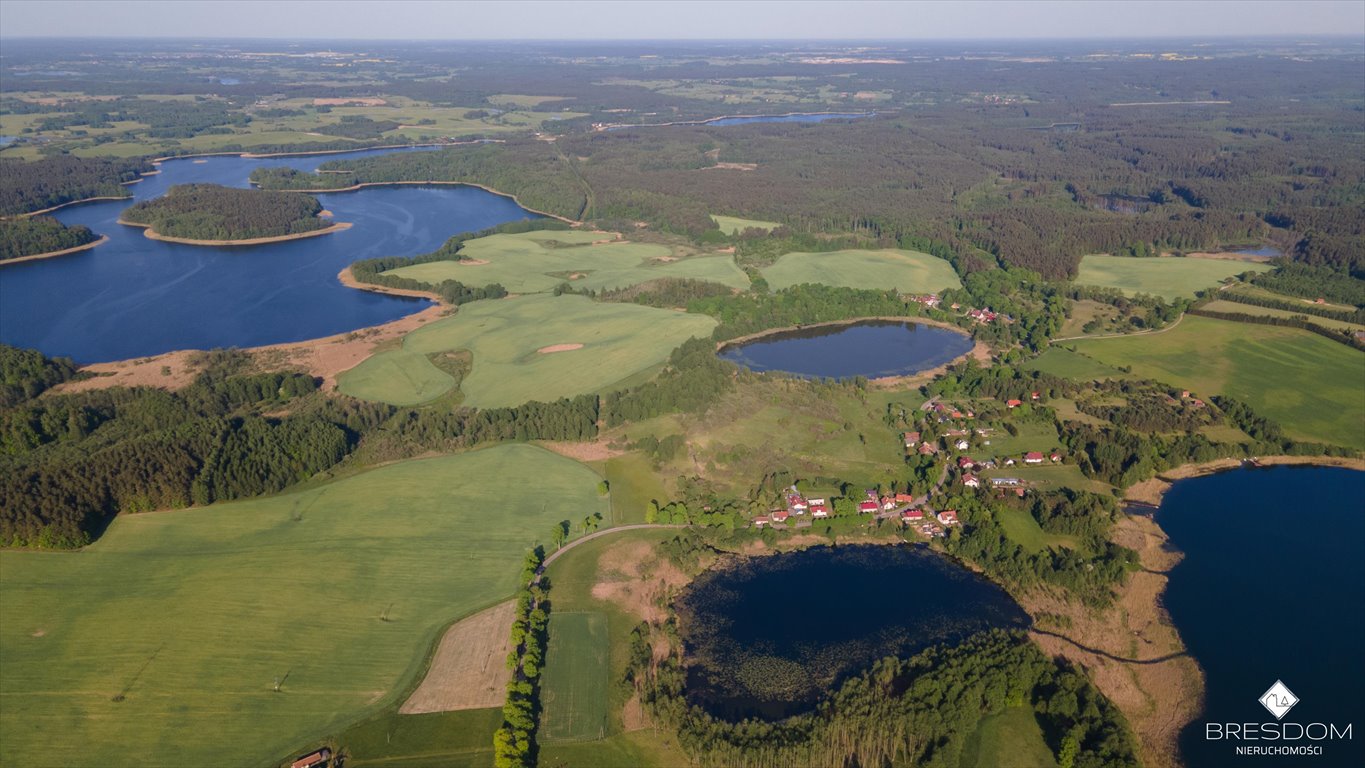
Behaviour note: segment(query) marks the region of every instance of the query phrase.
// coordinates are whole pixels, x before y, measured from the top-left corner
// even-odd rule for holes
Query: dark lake
[[[774,720],[809,710],[840,684],[888,655],[909,656],[934,644],[951,643],[988,628],[1020,628],[1027,625],[1027,615],[1001,588],[923,546],[867,546],[817,547],[792,553],[750,558],[703,573],[681,595],[677,604],[688,667],[686,697],[719,717],[735,720],[753,716]]]
[[[87,203],[58,210],[52,215],[68,224],[84,224],[111,241],[78,254],[0,267],[0,341],[90,363],[153,355],[173,350],[252,346],[311,339],[387,322],[425,308],[427,301],[389,296],[342,287],[336,275],[355,260],[384,256],[411,256],[435,250],[451,236],[533,216],[511,200],[473,187],[373,187],[354,192],[316,195],[337,221],[353,223],[349,230],[307,239],[258,246],[217,248],[160,242],[145,238],[141,229],[116,224],[120,212],[133,202],[159,196],[174,184],[207,182],[246,188],[251,170],[265,166],[288,166],[311,171],[326,160],[417,149],[255,159],[227,156],[164,161],[160,172],[130,186],[134,200]]]
[[[805,377],[824,378],[881,377],[913,374],[940,366],[970,351],[975,343],[966,334],[945,328],[902,321],[866,321],[848,325],[814,327],[771,334],[747,343],[728,346],[719,353],[722,358],[756,371],[782,371]]]
[[[1206,673],[1207,693],[1205,712],[1183,732],[1180,744],[1188,766],[1251,764],[1262,766],[1365,766],[1365,598],[1365,472],[1323,467],[1273,467],[1239,470],[1178,482],[1167,494],[1155,518],[1186,558],[1172,571],[1164,602],[1191,653]],[[1353,741],[1206,741],[1205,723],[1268,723],[1276,720],[1257,700],[1278,679],[1301,700],[1279,722],[1352,724]],[[1237,745],[1319,744],[1322,755],[1236,757],[1232,749]]]

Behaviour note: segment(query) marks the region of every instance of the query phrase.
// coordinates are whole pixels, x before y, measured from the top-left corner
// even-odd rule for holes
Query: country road
[[[541,566],[541,573],[562,554],[582,543],[607,535],[624,531],[646,529],[681,529],[688,526],[671,524],[631,524],[633,525],[618,526],[597,531],[569,542],[546,557]]]
[[[1078,336],[1054,338],[1049,341],[1049,343],[1054,343],[1073,340],[1080,340],[1142,336],[1159,334],[1176,328],[1187,314],[1182,313],[1174,322],[1167,326],[1159,329],[1153,330],[1142,331],[1131,333],[1117,333],[1094,335],[1082,335]]]

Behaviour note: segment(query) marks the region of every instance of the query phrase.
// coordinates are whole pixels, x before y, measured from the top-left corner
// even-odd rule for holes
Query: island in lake
[[[321,203],[312,196],[273,191],[234,188],[211,184],[189,184],[172,187],[165,196],[135,204],[122,213],[118,223],[146,228],[146,236],[152,239],[196,245],[254,245],[326,234],[349,228],[351,224],[339,222],[333,223],[319,216],[323,211]]]

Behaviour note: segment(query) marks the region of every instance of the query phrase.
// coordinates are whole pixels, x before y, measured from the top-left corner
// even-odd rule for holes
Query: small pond
[[[1022,628],[1029,622],[1026,614],[1000,587],[921,545],[824,547],[737,561],[702,574],[680,596],[677,606],[687,662],[686,697],[717,716],[737,720],[750,716],[774,720],[809,710],[840,684],[888,655],[909,656],[935,644],[956,642],[988,628]]]
[[[719,353],[722,358],[755,371],[781,371],[809,378],[850,378],[860,376],[871,378],[914,374],[943,365],[969,352],[973,346],[972,338],[963,333],[950,329],[904,321],[862,321],[854,324],[812,327],[770,334],[749,342],[727,346]]]

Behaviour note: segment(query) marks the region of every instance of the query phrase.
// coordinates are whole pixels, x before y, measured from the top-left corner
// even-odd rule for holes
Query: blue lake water
[[[680,596],[677,605],[687,661],[686,697],[718,716],[734,720],[755,716],[775,720],[814,708],[820,699],[879,659],[891,655],[908,656],[938,643],[954,643],[988,628],[1023,628],[1029,617],[1002,588],[924,546],[871,546],[822,547],[748,559],[701,574]],[[911,590],[887,586],[910,584]]]
[[[1167,493],[1155,519],[1186,558],[1173,569],[1163,602],[1191,653],[1206,673],[1206,711],[1181,734],[1181,749],[1188,765],[1327,766],[1365,766],[1365,554],[1365,472],[1319,467],[1275,467],[1240,470],[1179,482]],[[1272,723],[1277,721],[1257,700],[1279,679],[1301,700],[1278,722],[1352,724],[1351,741],[1239,742],[1205,740],[1206,723]],[[1237,757],[1233,751],[1235,745],[1318,744],[1322,755]]]
[[[251,170],[264,166],[288,166],[310,171],[328,160],[423,148],[309,156],[251,159],[229,156],[164,161],[160,172],[130,186],[134,200],[87,203],[61,209],[52,215],[68,224],[84,224],[111,241],[78,254],[0,267],[0,341],[87,363],[148,356],[174,350],[253,346],[311,339],[383,323],[423,309],[429,302],[350,289],[340,284],[337,273],[356,260],[384,256],[409,256],[433,251],[453,235],[533,216],[508,198],[470,187],[373,187],[354,192],[316,195],[337,221],[354,224],[347,230],[312,238],[257,246],[216,248],[147,240],[141,229],[116,224],[120,212],[134,201],[157,197],[177,183],[213,183],[246,188]]]
[[[849,378],[860,376],[872,378],[913,374],[940,366],[970,351],[974,344],[966,334],[944,328],[899,321],[867,321],[851,325],[815,327],[777,333],[746,343],[727,347],[719,353],[722,358],[756,371],[781,371],[812,378]]]

